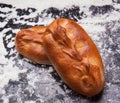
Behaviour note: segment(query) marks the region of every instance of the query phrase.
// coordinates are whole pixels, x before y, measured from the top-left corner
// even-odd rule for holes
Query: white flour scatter
[[[119,0],[94,0],[88,1],[82,0],[66,0],[66,2],[63,0],[61,2],[50,0],[29,0],[29,2],[25,2],[24,0],[15,0],[17,1],[9,0],[1,0],[0,5],[0,64],[0,103],[84,103],[115,103],[119,103],[120,99],[119,93],[120,89],[120,41],[120,4]],[[60,17],[68,18],[73,20],[80,24],[94,41],[98,48],[102,57],[104,63],[106,83],[104,89],[100,94],[96,96],[91,98],[87,98],[76,93],[66,86],[51,65],[37,64],[25,58],[16,51],[14,41],[16,33],[21,29],[26,28],[37,25],[47,25],[57,18],[62,18]]]

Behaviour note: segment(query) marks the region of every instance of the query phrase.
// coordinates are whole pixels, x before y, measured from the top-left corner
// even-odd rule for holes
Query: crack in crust
[[[81,63],[81,66],[79,67],[75,66],[74,68],[78,70],[78,72],[82,73],[81,74],[80,79],[81,77],[80,83],[81,81],[81,86],[83,90],[86,89],[94,89],[98,86],[99,86],[96,80],[96,74],[92,72],[94,71],[95,72],[96,70],[97,76],[101,76],[99,75],[100,73],[99,68],[97,66],[90,64]]]
[[[58,22],[57,23],[57,28],[55,32],[53,33],[52,31],[52,35],[55,41],[62,46],[63,46],[64,50],[63,48],[63,52],[69,56],[70,57],[76,60],[81,61],[82,59],[82,57],[78,51],[76,47],[76,39],[75,42],[71,42],[73,41],[67,36],[66,29],[64,27],[60,26]],[[51,32],[50,29],[49,32]]]

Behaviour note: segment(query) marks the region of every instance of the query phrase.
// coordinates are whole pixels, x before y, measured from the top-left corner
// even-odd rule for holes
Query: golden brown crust
[[[45,64],[49,64],[49,62],[48,58],[45,53],[43,46],[43,42],[42,37],[43,36],[46,29],[46,27],[44,26],[34,26],[36,27],[32,27],[27,29],[23,29],[19,31],[16,35],[15,41],[15,45],[18,52],[27,58],[35,62],[42,64],[47,63]]]
[[[99,93],[102,89],[104,85],[104,69],[103,65],[102,60],[98,51],[98,50],[95,45],[91,39],[80,25],[71,20],[63,18],[61,18],[53,21],[50,25],[46,27],[42,26],[37,26],[26,29],[24,29],[17,33],[15,40],[16,47],[19,53],[31,60],[41,64],[42,63],[50,64],[51,62],[55,69],[60,76],[70,88],[81,94],[88,96],[93,96]]]
[[[51,63],[52,63],[58,73],[68,86],[77,92],[84,95],[91,96],[98,94],[102,89],[104,85],[104,75],[103,64],[99,53],[98,50],[93,42],[87,34],[83,29],[83,28],[73,21],[68,19],[60,18],[62,19],[57,19],[50,24],[47,29],[45,36],[43,36],[44,42],[44,47]]]

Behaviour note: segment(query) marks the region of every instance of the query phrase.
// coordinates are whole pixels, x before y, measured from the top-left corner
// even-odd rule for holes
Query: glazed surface
[[[40,6],[42,1],[36,0],[34,4],[35,0],[31,0],[25,4],[24,0],[20,0],[20,2],[16,1],[9,0],[5,0],[0,3],[0,30],[1,34],[0,39],[0,57],[1,55],[0,62],[0,82],[1,80],[0,89],[0,102],[11,103],[31,102],[40,103],[38,102],[47,103],[59,103],[57,102],[70,103],[82,102],[86,103],[90,102],[99,103],[103,102],[114,103],[119,103],[120,99],[119,90],[120,92],[120,85],[119,87],[120,81],[120,63],[119,65],[120,57],[120,51],[119,53],[120,47],[119,48],[120,41],[119,35],[120,33],[120,20],[118,17],[120,9],[118,0],[104,0],[96,0],[99,2],[93,3],[92,1],[87,3],[80,3],[79,5],[80,0],[72,0],[75,2],[71,2],[71,0],[65,2],[65,4],[59,4],[51,2],[43,1],[44,6]],[[82,25],[87,32],[94,41],[98,48],[103,59],[104,64],[105,68],[105,76],[106,82],[104,90],[101,94],[95,97],[87,99],[75,93],[68,88],[59,77],[51,66],[47,65],[39,65],[32,62],[26,59],[19,55],[15,49],[14,40],[15,35],[20,29],[29,27],[37,25],[42,25],[47,26],[50,22],[59,17],[66,17],[74,20],[78,23]]]

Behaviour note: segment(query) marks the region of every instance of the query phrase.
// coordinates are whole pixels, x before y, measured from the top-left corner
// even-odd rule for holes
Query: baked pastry
[[[93,96],[97,94],[103,89],[104,83],[104,69],[103,65],[102,60],[98,51],[98,50],[95,45],[91,39],[81,26],[71,20],[63,18],[61,18],[53,21],[47,28],[44,37],[43,35],[43,40],[44,48],[49,59],[52,64],[59,75],[70,88],[79,93],[88,96]]]
[[[42,36],[43,36],[45,31],[46,31],[46,27],[44,26],[36,26],[32,27],[25,29],[20,30],[16,35],[15,40],[15,44],[17,51],[25,57],[37,63],[44,64],[50,64],[43,47],[43,43]]]
[[[104,83],[104,69],[101,57],[100,56],[99,52],[95,45],[91,39],[81,26],[71,20],[63,18],[61,18],[53,21],[50,25],[46,26],[37,26],[26,29],[22,29],[21,31],[17,33],[15,40],[15,45],[18,52],[27,58],[35,62],[42,64],[52,64],[55,68],[55,69],[60,76],[69,87],[79,93],[88,96],[93,96],[97,94],[103,89]]]

